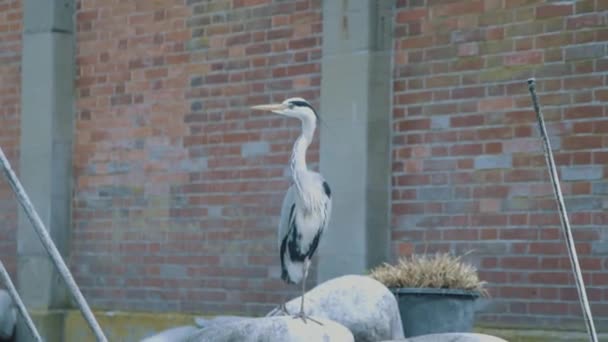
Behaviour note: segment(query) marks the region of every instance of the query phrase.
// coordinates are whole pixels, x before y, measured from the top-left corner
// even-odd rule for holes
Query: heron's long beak
[[[274,113],[281,114],[283,114],[283,109],[284,111],[287,107],[283,104],[265,104],[267,105],[262,105],[252,106],[251,109],[255,110],[259,110],[270,111]]]

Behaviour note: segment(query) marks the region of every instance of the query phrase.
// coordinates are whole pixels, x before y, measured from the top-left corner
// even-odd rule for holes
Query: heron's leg
[[[305,259],[304,262],[303,269],[304,267],[304,272],[302,282],[302,294],[301,298],[300,315],[302,315],[302,320],[303,318],[304,322],[306,321],[304,317],[304,299],[306,287],[306,283],[308,274],[308,270],[310,263],[309,259]]]
[[[265,317],[270,317],[282,315],[284,316],[287,315],[287,316],[291,315],[288,311],[286,307],[286,300],[282,300],[279,305],[273,309],[268,313],[267,313]]]
[[[299,314],[296,314],[295,317],[298,317],[302,319],[305,324],[307,318],[311,320],[320,325],[324,325],[322,323],[306,315],[304,309],[304,298],[306,290],[306,282],[310,265],[310,260],[305,258],[304,263],[304,273],[302,281],[302,292],[300,310]]]
[[[285,315],[290,315],[286,307],[286,300],[285,300],[283,301],[282,301],[279,307],[279,311],[283,313]]]

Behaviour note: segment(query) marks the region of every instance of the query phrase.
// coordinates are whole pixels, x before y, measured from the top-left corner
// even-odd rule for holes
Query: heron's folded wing
[[[286,234],[288,234],[290,226],[289,222],[290,216],[291,208],[295,203],[295,185],[291,185],[284,197],[282,205],[281,214],[280,220],[278,228],[278,233],[277,237],[278,241],[278,246],[280,250],[280,248],[282,241]]]

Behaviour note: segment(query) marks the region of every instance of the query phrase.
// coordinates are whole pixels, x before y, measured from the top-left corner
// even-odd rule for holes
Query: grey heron
[[[320,173],[309,170],[306,163],[306,152],[313,139],[318,117],[314,108],[305,100],[301,98],[289,98],[281,103],[255,106],[251,109],[268,111],[285,116],[299,119],[301,123],[301,133],[294,143],[290,160],[291,175],[293,182],[284,196],[278,230],[278,243],[281,265],[281,278],[288,284],[302,283],[302,289],[300,312],[293,317],[300,318],[305,322],[307,317],[304,311],[304,297],[306,289],[306,281],[312,258],[317,248],[323,232],[328,225],[331,214],[331,190],[327,182]],[[284,304],[280,307],[286,312]]]

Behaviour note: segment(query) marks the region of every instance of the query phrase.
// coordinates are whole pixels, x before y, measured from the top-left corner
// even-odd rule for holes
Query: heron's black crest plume
[[[290,104],[299,107],[307,107],[311,109],[315,115],[318,121],[319,120],[320,122],[320,118],[317,112],[312,105],[311,106],[308,102],[300,100],[296,100],[298,101],[290,101]]]
[[[326,128],[330,128],[325,124],[325,121],[321,120],[321,119],[318,113],[313,106],[308,103],[307,101],[303,100],[296,100],[294,101],[290,101],[289,103],[294,106],[302,107],[306,107],[310,108],[313,112],[318,122],[325,126]]]

